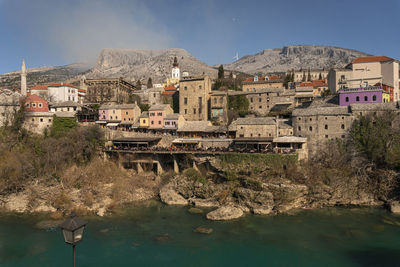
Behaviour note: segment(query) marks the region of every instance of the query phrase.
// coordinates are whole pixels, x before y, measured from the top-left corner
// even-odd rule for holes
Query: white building
[[[79,101],[79,89],[76,87],[72,85],[64,83],[55,83],[57,84],[43,85],[37,85],[31,88],[30,93],[32,95],[37,95],[45,99],[50,102],[56,103],[59,102],[63,102],[70,101],[78,103]]]

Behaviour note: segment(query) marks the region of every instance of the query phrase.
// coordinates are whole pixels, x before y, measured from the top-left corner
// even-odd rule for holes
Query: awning
[[[116,127],[120,124],[118,123],[107,123],[107,125],[105,126],[110,127]]]
[[[104,121],[97,121],[94,123],[101,124],[106,124],[108,122]]]
[[[200,141],[201,140],[191,139],[176,139],[171,143],[178,144],[198,144]]]

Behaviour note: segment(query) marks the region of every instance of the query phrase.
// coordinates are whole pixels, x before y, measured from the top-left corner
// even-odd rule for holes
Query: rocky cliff
[[[310,68],[312,69],[323,68],[328,69],[332,67],[343,67],[357,57],[361,56],[365,56],[368,54],[354,50],[336,47],[311,45],[293,45],[275,49],[266,49],[254,55],[247,55],[232,63],[224,65],[224,69],[239,71],[251,74],[275,71],[286,71],[290,69],[306,69]]]
[[[160,82],[165,80],[171,76],[171,71],[174,58],[176,56],[178,60],[179,67],[181,71],[188,71],[190,75],[199,75],[205,73],[212,77],[216,77],[217,70],[197,59],[184,49],[176,48],[170,48],[172,49],[152,50],[141,50],[119,49],[103,49],[99,56],[95,66],[86,76],[90,78],[99,77],[123,77],[131,81],[139,79],[146,80],[150,77],[152,78],[153,82]]]

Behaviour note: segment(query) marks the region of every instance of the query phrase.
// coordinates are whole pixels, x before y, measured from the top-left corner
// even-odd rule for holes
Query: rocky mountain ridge
[[[282,48],[266,49],[254,55],[247,55],[232,63],[223,65],[225,69],[243,72],[251,74],[263,73],[275,71],[280,72],[285,72],[292,69],[323,69],[329,69],[333,67],[343,67],[357,57],[364,56],[368,56],[368,54],[355,50],[330,46],[304,45],[290,45]]]
[[[38,84],[45,84],[55,82],[69,82],[78,81],[82,74],[89,78],[101,78],[122,77],[129,81],[134,82],[139,79],[145,82],[150,76],[155,84],[164,81],[171,76],[171,70],[174,57],[177,57],[180,70],[189,72],[190,75],[200,75],[204,73],[216,78],[218,65],[214,66],[207,65],[196,58],[184,49],[176,48],[153,50],[121,49],[107,49],[102,50],[94,67],[83,64],[74,64],[56,67],[45,67],[28,70],[28,87]],[[305,69],[343,67],[357,57],[368,54],[354,50],[336,47],[309,45],[290,45],[282,48],[266,49],[254,55],[247,55],[232,63],[224,65],[224,69],[251,74],[264,73],[274,71],[286,71],[290,69]],[[20,84],[20,71],[0,74],[0,88],[18,89]]]

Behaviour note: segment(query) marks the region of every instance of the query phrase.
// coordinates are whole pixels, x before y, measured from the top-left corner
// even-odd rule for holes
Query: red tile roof
[[[33,87],[32,86],[31,90],[47,90],[48,88],[48,86],[46,85],[37,85]]]
[[[166,87],[163,89],[167,91],[168,90],[176,90],[176,87],[174,85],[170,85]]]
[[[162,95],[173,95],[178,91],[169,90],[167,91],[162,92]]]
[[[392,58],[384,56],[367,56],[365,57],[360,57],[356,58],[351,62],[354,63],[359,63],[376,62],[381,62],[394,60]]]

